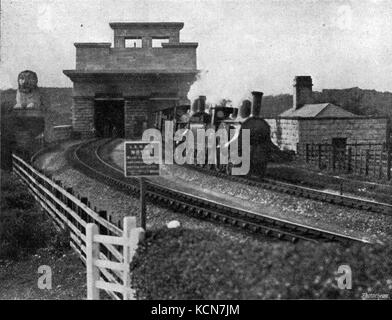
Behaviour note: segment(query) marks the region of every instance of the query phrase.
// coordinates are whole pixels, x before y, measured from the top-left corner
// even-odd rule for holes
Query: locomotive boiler
[[[226,130],[227,134],[228,140],[225,146],[229,151],[232,148],[238,148],[239,158],[243,156],[242,135],[244,129],[248,129],[250,137],[249,155],[250,159],[250,167],[248,175],[255,175],[262,177],[265,173],[271,152],[274,146],[271,140],[270,133],[270,128],[267,122],[259,115],[261,107],[263,92],[252,91],[253,101],[244,100],[239,108],[233,108],[217,106],[213,107],[206,111],[205,104],[206,96],[201,96],[193,102],[189,113],[187,117],[187,129],[190,130],[195,138],[195,144],[197,143],[196,139],[198,129],[214,129],[216,133],[220,129]],[[205,151],[206,158],[202,165],[214,170],[231,174],[233,166],[239,166],[230,161],[227,163],[222,163],[220,156],[220,150],[221,146],[220,141],[216,141],[216,145],[215,160],[213,164],[207,162],[208,150]],[[203,145],[207,148],[208,143],[207,138]],[[195,151],[201,146],[194,146]],[[197,162],[195,152],[195,164]]]

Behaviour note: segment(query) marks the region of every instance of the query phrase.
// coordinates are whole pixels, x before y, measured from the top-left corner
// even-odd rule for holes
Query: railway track
[[[249,211],[220,203],[215,201],[171,188],[147,179],[146,183],[147,187],[146,196],[150,201],[160,206],[167,207],[175,211],[206,220],[214,221],[240,227],[247,230],[284,240],[295,242],[299,240],[305,240],[314,242],[327,241],[337,241],[343,243],[350,243],[357,242],[368,243],[370,241],[316,228],[306,225],[268,216],[267,214]],[[135,178],[125,178],[122,170],[115,167],[104,161],[100,155],[100,150],[109,140],[95,140],[82,143],[69,150],[68,155],[68,160],[81,171],[98,180],[104,183],[115,187],[123,192],[137,196],[139,193],[139,181]]]
[[[231,176],[224,173],[198,166],[192,165],[185,165],[186,167],[211,175],[248,185],[292,195],[339,205],[388,215],[392,215],[392,206],[391,204],[342,195],[302,186],[277,180],[265,178],[261,180],[254,178],[249,178],[241,176]]]

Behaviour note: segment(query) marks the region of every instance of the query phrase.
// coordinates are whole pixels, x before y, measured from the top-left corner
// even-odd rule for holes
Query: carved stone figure
[[[16,96],[16,103],[13,109],[34,109],[42,111],[43,105],[42,107],[42,102],[40,93],[37,85],[38,81],[37,75],[34,71],[26,70],[21,72],[18,76],[18,88]]]
[[[43,95],[41,95],[37,85],[38,81],[37,74],[32,71],[27,70],[21,72],[18,76],[18,88],[16,96],[16,103],[9,115],[9,119],[7,123],[14,132],[16,146],[14,147],[27,152],[33,151],[38,140],[34,139],[45,131],[45,106],[48,105]]]

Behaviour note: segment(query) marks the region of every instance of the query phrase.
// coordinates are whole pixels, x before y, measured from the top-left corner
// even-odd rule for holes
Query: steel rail
[[[147,179],[146,183],[147,187],[146,195],[153,203],[170,208],[175,211],[186,213],[192,216],[209,220],[216,221],[238,226],[245,229],[281,239],[285,239],[294,242],[298,240],[305,240],[314,242],[327,241],[336,241],[344,243],[360,242],[363,243],[371,243],[367,240],[353,237],[335,232],[317,228],[311,226],[290,221],[274,217],[264,213],[249,211],[244,209],[223,204],[216,201],[165,186]],[[76,146],[74,150],[70,152],[71,158],[68,159],[84,172],[90,173],[94,178],[102,181],[106,184],[114,186],[127,193],[130,193],[136,196],[139,192],[139,187],[137,179],[124,177],[123,171],[103,160],[100,154],[100,150],[109,140],[95,141],[98,145],[93,152],[84,150],[87,147],[92,144],[92,141],[85,142]]]
[[[218,177],[227,179],[236,182],[269,190],[320,201],[343,206],[363,210],[379,213],[387,215],[392,215],[392,205],[387,203],[378,202],[373,200],[360,198],[337,194],[313,188],[298,185],[268,178],[264,178],[261,180],[257,180],[254,178],[239,176],[232,176],[225,173],[199,166],[186,164],[185,167]]]

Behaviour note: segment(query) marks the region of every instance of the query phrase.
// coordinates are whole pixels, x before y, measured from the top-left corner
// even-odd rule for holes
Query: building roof
[[[299,108],[300,109],[295,109],[291,108],[291,109],[285,111],[278,116],[280,117],[307,118],[316,117],[314,118],[333,117],[356,117],[358,116],[342,108],[331,103],[323,103],[321,104],[306,104]]]
[[[179,30],[183,28],[185,23],[181,22],[111,22],[109,24],[112,29],[125,28],[141,27],[146,28],[154,27],[163,28],[174,28]]]

